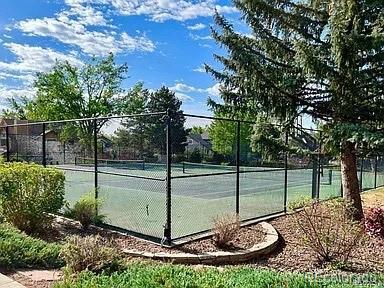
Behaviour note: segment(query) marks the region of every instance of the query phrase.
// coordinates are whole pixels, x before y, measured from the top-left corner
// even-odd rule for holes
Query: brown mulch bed
[[[163,247],[157,244],[124,234],[111,231],[107,229],[103,229],[92,226],[86,230],[81,229],[81,227],[79,223],[72,221],[68,221],[62,218],[57,218],[54,222],[53,229],[42,238],[47,241],[54,242],[64,242],[67,237],[73,235],[86,236],[95,235],[99,235],[107,240],[113,241],[113,244],[119,249],[130,249],[138,251],[143,251],[155,253],[199,253],[221,251],[237,251],[251,248],[254,245],[261,242],[265,239],[265,233],[259,224],[247,227],[242,227],[237,236],[227,247],[219,249],[214,243],[212,237],[195,241],[171,248]]]
[[[275,219],[270,222],[278,232],[280,236],[280,243],[278,249],[268,257],[253,261],[253,265],[285,271],[308,272],[322,274],[327,274],[332,273],[332,269],[328,266],[320,264],[315,255],[308,248],[298,245],[299,235],[295,228],[294,222],[291,215],[287,215]],[[384,273],[384,241],[376,238],[369,237],[366,243],[359,245],[353,253],[350,259],[350,272],[359,273],[377,272]]]

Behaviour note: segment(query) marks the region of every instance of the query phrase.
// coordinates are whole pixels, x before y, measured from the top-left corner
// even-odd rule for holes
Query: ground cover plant
[[[60,255],[65,261],[70,272],[75,273],[85,270],[97,272],[106,271],[115,271],[119,269],[122,256],[114,246],[112,242],[108,241],[97,235],[95,236],[85,236],[87,237],[74,236],[70,237],[65,245],[61,249]]]
[[[307,288],[312,287],[371,287],[372,283],[379,285],[384,285],[384,277],[379,275],[374,275],[358,278],[345,278],[341,277],[327,278],[316,278],[312,275],[281,273],[275,271],[259,269],[254,269],[246,267],[230,267],[222,269],[212,268],[196,268],[178,265],[162,265],[147,263],[135,263],[129,265],[125,271],[108,275],[99,275],[89,272],[84,272],[80,274],[75,278],[68,277],[63,281],[53,286],[56,288],[84,288],[130,287],[134,288],[161,287],[199,287],[222,288],[252,288],[256,287],[260,288],[283,287]]]
[[[42,240],[36,239],[29,236],[8,224],[0,224],[0,267],[5,268],[56,268],[64,266],[64,261],[59,256],[61,245],[53,243],[48,243]]]
[[[64,206],[64,182],[65,178],[63,172],[55,169],[50,169],[36,164],[20,163],[6,163],[0,165],[0,198],[1,212],[6,221],[29,234],[41,232],[50,227],[52,218],[48,213],[56,213]]]

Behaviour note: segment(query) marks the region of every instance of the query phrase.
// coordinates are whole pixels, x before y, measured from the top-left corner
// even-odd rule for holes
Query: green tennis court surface
[[[166,195],[165,166],[156,164],[151,167],[146,163],[146,169],[122,169],[117,167],[99,166],[99,196],[105,202],[100,212],[106,215],[109,224],[137,232],[157,237],[163,237],[163,228],[166,218]],[[172,175],[177,179],[172,179],[172,237],[176,238],[211,228],[212,218],[220,214],[235,211],[236,174],[215,175],[215,173],[230,171],[232,167],[208,167],[199,166],[186,168],[181,165],[172,165]],[[259,168],[242,167],[242,171],[251,170],[255,172],[240,173],[240,215],[243,220],[283,211],[284,207],[284,169]],[[86,171],[65,170],[66,178],[66,199],[72,204],[86,193],[93,190],[94,184],[94,175],[92,167],[84,167]],[[300,169],[296,170],[288,170],[288,202],[303,196],[312,196],[312,169]],[[320,198],[324,199],[340,195],[341,180],[339,171],[332,169],[324,169],[320,181]],[[363,185],[366,189],[374,187],[374,172],[363,172]],[[384,175],[378,173],[377,186],[384,185]],[[73,169],[80,167],[73,165],[61,165],[56,168]],[[193,175],[197,177],[185,177]],[[201,174],[205,176],[196,176]]]

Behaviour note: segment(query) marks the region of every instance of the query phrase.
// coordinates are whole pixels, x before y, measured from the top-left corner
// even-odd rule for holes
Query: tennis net
[[[98,159],[96,164],[100,167],[110,167],[120,169],[146,170],[144,169],[146,169],[144,160],[126,160],[106,159]],[[76,157],[75,160],[75,165],[80,166],[94,166],[95,164],[95,159],[93,158],[81,157]]]

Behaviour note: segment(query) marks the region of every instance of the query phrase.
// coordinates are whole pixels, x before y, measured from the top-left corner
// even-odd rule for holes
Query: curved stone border
[[[270,253],[277,247],[278,241],[278,233],[272,225],[266,222],[261,222],[260,224],[264,230],[266,235],[266,239],[263,242],[255,244],[252,248],[244,250],[232,252],[223,251],[215,252],[210,252],[198,254],[184,253],[159,253],[141,252],[127,249],[123,250],[126,255],[133,257],[137,257],[148,258],[154,260],[158,260],[172,262],[176,264],[211,264],[234,263],[244,262]]]

